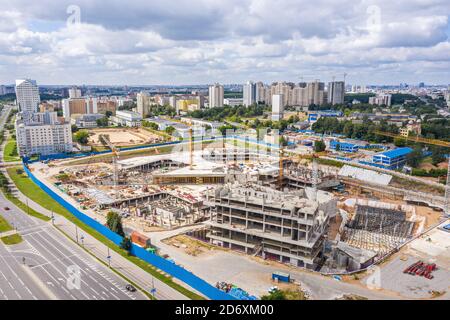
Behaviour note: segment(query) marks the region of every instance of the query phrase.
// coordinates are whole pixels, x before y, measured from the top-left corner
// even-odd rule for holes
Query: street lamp
[[[107,250],[108,248],[108,253],[107,257],[108,261],[108,266],[111,267],[111,259],[110,250],[108,246]]]

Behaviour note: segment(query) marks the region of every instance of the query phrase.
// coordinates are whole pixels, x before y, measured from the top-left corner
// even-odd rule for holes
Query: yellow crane
[[[413,142],[420,143],[430,144],[439,146],[443,147],[447,147],[450,148],[450,142],[436,139],[432,139],[420,137],[418,136],[406,137],[398,134],[380,131],[377,130],[373,132],[376,133],[374,134],[395,138],[404,139],[407,141],[409,140]]]

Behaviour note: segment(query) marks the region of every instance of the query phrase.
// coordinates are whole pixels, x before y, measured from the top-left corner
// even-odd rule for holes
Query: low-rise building
[[[233,106],[231,107],[243,105],[243,99],[241,98],[227,98],[225,99],[224,100],[224,105]]]
[[[110,119],[111,122],[116,125],[131,127],[140,127],[142,123],[142,116],[139,114],[135,112],[126,110],[120,110],[122,111],[117,111],[115,116],[111,116]]]
[[[380,153],[374,155],[372,160],[374,164],[384,168],[393,170],[402,168],[406,163],[407,157],[413,150],[407,146],[403,148],[399,148]]]
[[[105,116],[101,114],[85,114],[81,115],[75,116],[71,118],[71,123],[75,125],[79,128],[94,128],[98,126],[97,124],[97,120],[101,119]]]
[[[330,149],[332,150],[339,151],[343,152],[350,153],[358,152],[359,148],[359,145],[352,143],[347,142],[343,142],[336,140],[331,140],[329,146]]]

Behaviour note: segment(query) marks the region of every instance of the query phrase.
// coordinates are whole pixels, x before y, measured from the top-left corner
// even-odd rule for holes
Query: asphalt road
[[[63,235],[50,224],[28,215],[10,202],[0,192],[0,213],[18,232],[24,240],[21,244],[6,246],[0,240],[0,299],[29,300],[51,299],[78,300],[123,300],[148,299],[145,295],[138,291],[131,293],[125,289],[127,282],[107,267],[99,262]],[[0,116],[0,126],[2,129],[11,107],[5,106]],[[4,210],[7,206],[11,210]]]
[[[15,227],[24,240],[21,244],[6,247],[1,243],[0,258],[0,273],[5,274],[4,281],[0,279],[0,287],[3,292],[10,292],[11,272],[17,272],[15,278],[20,282],[13,285],[17,292],[16,296],[8,294],[7,298],[18,299],[43,299],[42,291],[48,299],[103,300],[147,299],[141,292],[130,293],[125,288],[127,282],[108,268],[97,261],[91,256],[56,230],[50,224],[29,216],[14,206],[0,194],[0,213],[11,225]],[[23,289],[16,289],[24,282]],[[7,206],[11,210],[4,210]]]

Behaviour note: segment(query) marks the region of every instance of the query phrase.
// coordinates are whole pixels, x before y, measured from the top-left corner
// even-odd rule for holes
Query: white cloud
[[[238,82],[248,79],[269,81],[282,79],[297,81],[300,74],[313,74],[325,80],[336,74],[349,73],[349,79],[356,81],[394,83],[402,81],[450,82],[449,69],[439,69],[450,64],[450,43],[448,38],[450,6],[447,0],[377,0],[345,0],[337,2],[330,0],[239,0],[221,1],[217,0],[141,1],[95,1],[79,0],[82,24],[66,27],[67,7],[74,1],[64,0],[58,1],[0,0],[0,7],[9,9],[1,13],[0,28],[0,81],[10,83],[18,76],[34,77],[41,83],[115,83],[130,84]],[[37,20],[41,28],[34,27]]]

